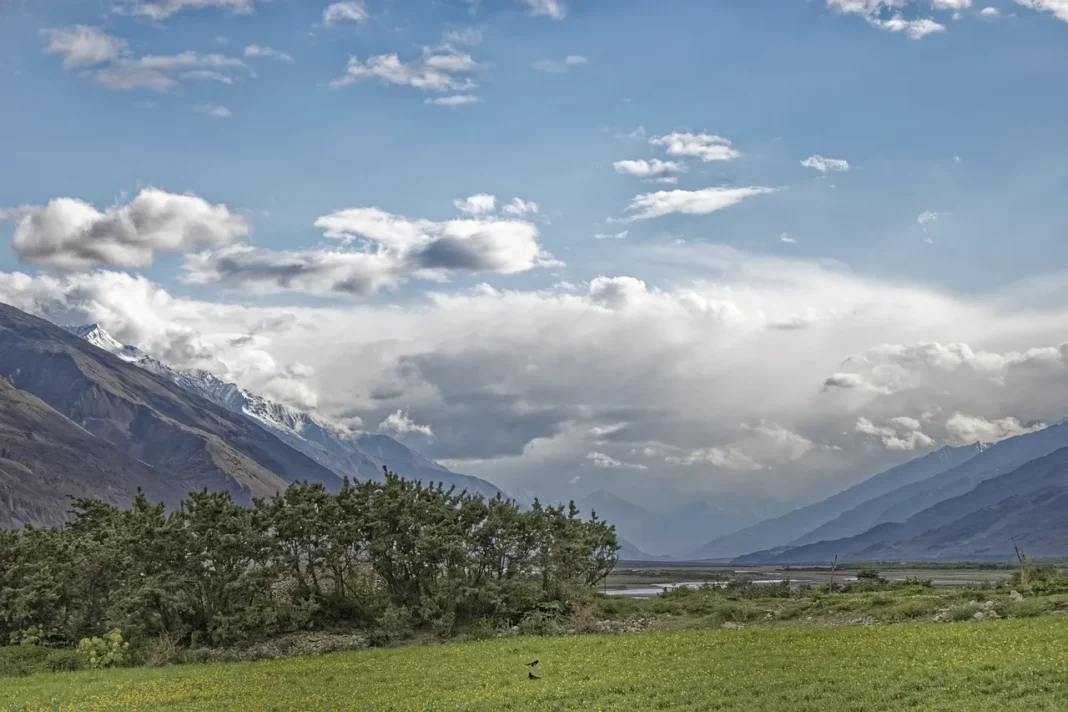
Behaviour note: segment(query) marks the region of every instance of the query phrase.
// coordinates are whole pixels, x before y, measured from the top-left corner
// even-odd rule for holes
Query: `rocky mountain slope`
[[[170,490],[176,486],[182,491],[204,488],[230,491],[239,502],[270,495],[297,481],[318,482],[335,491],[341,480],[331,471],[286,444],[252,422],[89,343],[48,322],[6,305],[0,305],[0,376],[16,389],[33,395],[91,435],[109,443],[126,456],[151,468]],[[105,483],[86,479],[87,491],[94,491]]]
[[[71,508],[71,498],[94,497],[119,506],[128,505],[140,487],[154,501],[176,502],[184,492],[181,486],[150,466],[131,457],[108,442],[93,435],[33,395],[15,388],[0,378],[0,528],[18,528],[28,524],[55,525],[62,522]]]
[[[224,381],[206,371],[174,369],[132,346],[123,344],[97,325],[63,327],[79,338],[128,362],[162,377],[187,391],[207,399],[233,413],[241,415],[272,434],[288,445],[311,458],[337,475],[366,480],[381,479],[384,466],[406,478],[426,482],[439,482],[488,497],[496,496],[501,490],[485,480],[453,472],[389,436],[355,431],[305,410],[276,402]]]

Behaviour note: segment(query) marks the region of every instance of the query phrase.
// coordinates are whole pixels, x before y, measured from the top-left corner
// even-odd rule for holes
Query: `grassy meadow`
[[[686,710],[829,712],[1063,710],[1068,708],[1068,617],[1051,617],[942,624],[926,623],[884,626],[802,627],[774,626],[732,630],[662,631],[638,634],[511,638],[447,645],[372,650],[283,660],[49,674],[0,680],[0,710],[423,710],[435,712],[462,710]],[[529,680],[527,662],[536,659],[538,680]]]

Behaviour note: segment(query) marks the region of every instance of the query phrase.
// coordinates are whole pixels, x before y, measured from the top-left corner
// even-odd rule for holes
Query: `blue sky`
[[[1068,142],[1068,6],[1061,0],[745,0],[652,2],[648,0],[507,0],[361,3],[366,18],[323,25],[328,2],[247,1],[248,12],[231,13],[224,2],[57,0],[46,4],[8,0],[0,6],[0,128],[7,137],[0,180],[1,234],[12,237],[28,212],[57,198],[75,198],[102,210],[127,204],[144,186],[191,196],[239,215],[244,226],[213,241],[211,251],[243,243],[261,261],[238,276],[217,259],[190,281],[191,247],[160,248],[149,234],[124,237],[147,245],[149,260],[58,264],[56,254],[99,233],[57,236],[27,229],[25,248],[0,253],[4,298],[56,317],[104,320],[126,338],[167,351],[176,337],[198,340],[224,374],[281,398],[293,395],[282,373],[294,362],[315,366],[302,401],[372,426],[395,408],[433,425],[438,437],[420,446],[478,474],[499,473],[519,486],[561,488],[609,473],[621,492],[641,493],[655,474],[677,468],[687,487],[777,490],[782,478],[820,472],[826,483],[786,488],[798,496],[836,486],[904,453],[967,437],[946,424],[956,410],[989,423],[1053,418],[1055,406],[1032,399],[1033,385],[964,402],[940,402],[946,384],[918,377],[870,387],[859,402],[813,405],[822,384],[849,356],[883,344],[971,344],[974,353],[1010,354],[1060,344],[1059,274],[1068,260]],[[835,322],[776,343],[764,368],[801,369],[809,391],[785,404],[737,396],[752,407],[712,426],[712,415],[681,417],[686,392],[717,394],[751,356],[724,350],[754,340],[690,325],[659,337],[687,348],[658,354],[680,398],[642,404],[610,398],[608,384],[588,392],[528,381],[503,363],[532,348],[529,335],[505,348],[500,335],[519,319],[548,320],[529,304],[567,294],[595,305],[609,293],[629,305],[635,294],[701,298],[771,324]],[[535,202],[539,212],[479,218],[528,225],[523,251],[463,257],[430,280],[408,271],[388,286],[350,293],[247,276],[284,251],[339,250],[315,221],[348,208],[370,208],[436,224],[462,217],[453,202],[480,193]],[[264,337],[256,355],[217,352],[227,333],[246,331],[281,312],[335,324],[346,333],[374,328],[411,347],[394,352],[368,340],[328,361],[277,334]],[[603,324],[593,312],[574,316],[574,352],[559,348],[540,368],[581,365],[589,335],[615,345],[604,368],[619,383],[652,382],[645,365],[617,355],[650,336],[645,320]],[[332,88],[349,63],[395,53],[403,63],[467,57],[474,67],[447,76],[478,86],[439,92],[365,76]],[[92,73],[150,56],[170,58],[194,51],[199,71],[222,70],[229,83],[170,72],[171,87],[118,89],[93,80]],[[117,44],[113,58],[64,68],[69,53],[50,47],[53,35],[81,25]],[[463,444],[491,436],[468,404],[507,391],[515,420],[498,451]],[[731,161],[672,154],[654,138],[681,134],[722,136],[739,155]],[[726,208],[694,215],[675,209],[696,190],[770,188]],[[499,377],[451,372],[462,337],[496,355]],[[612,167],[623,160],[673,161],[677,184],[650,183]],[[895,417],[925,422],[933,423],[907,449],[877,432]],[[358,353],[379,358],[364,384],[338,387],[340,364]],[[663,192],[674,206],[658,217],[634,219],[633,201]],[[880,314],[881,290],[902,297],[902,312],[844,326],[841,315]],[[113,304],[127,286],[148,301],[138,316]],[[630,439],[584,440],[575,433],[621,425]],[[476,301],[479,284],[509,292],[510,307]],[[373,381],[396,380],[398,400],[372,399]],[[802,454],[779,448],[788,437],[761,422],[773,423],[808,443]],[[675,440],[648,423],[666,413],[679,422]],[[454,326],[424,343],[421,317]],[[812,155],[845,162],[826,172],[801,165]],[[451,107],[425,103],[446,96],[474,96],[478,102]],[[540,479],[546,461],[568,463],[550,485]],[[430,373],[453,384],[468,378],[469,392],[451,394]],[[438,313],[450,308],[469,315],[454,324]],[[250,45],[273,49],[276,56],[246,56]]]

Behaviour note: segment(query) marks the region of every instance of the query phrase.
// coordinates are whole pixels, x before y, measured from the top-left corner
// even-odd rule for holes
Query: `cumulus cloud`
[[[140,268],[152,264],[156,252],[188,252],[199,248],[219,246],[248,235],[250,228],[245,218],[232,212],[224,204],[213,204],[197,196],[175,194],[147,187],[130,201],[100,211],[86,202],[72,198],[56,198],[46,205],[22,208],[14,231],[12,246],[20,260],[33,264],[67,270],[87,269],[98,264],[124,268]]]
[[[330,82],[331,88],[340,88],[368,79],[376,79],[385,85],[407,86],[429,92],[468,91],[479,86],[469,75],[480,69],[480,65],[467,53],[446,45],[436,47],[425,47],[421,58],[403,62],[396,53],[372,56],[365,60],[355,57],[350,58],[344,75]]]
[[[819,155],[814,155],[807,158],[801,162],[802,166],[816,170],[825,175],[830,172],[846,172],[850,170],[850,165],[847,160],[826,158]]]
[[[940,217],[940,213],[932,211],[923,211],[917,218],[917,223],[921,225],[925,225],[929,223],[936,222]]]
[[[1017,4],[1027,8],[1042,12],[1046,12],[1051,14],[1063,21],[1068,22],[1068,0],[1016,0]]]
[[[860,15],[871,25],[887,31],[904,33],[912,39],[920,39],[928,35],[946,31],[945,26],[930,18],[906,19],[900,11],[910,4],[907,0],[827,0],[827,7],[842,13]],[[926,0],[927,5],[937,11],[951,10],[957,12],[971,7],[973,0]]]
[[[369,16],[365,3],[361,0],[351,0],[343,2],[336,2],[329,5],[324,9],[322,19],[325,26],[329,27],[342,22],[355,22],[359,23],[367,20]]]
[[[497,202],[482,194],[457,203],[458,207],[478,217],[437,222],[394,215],[376,208],[358,208],[343,210],[321,217],[314,224],[339,245],[334,249],[277,251],[239,244],[186,257],[184,280],[197,284],[218,284],[259,294],[293,292],[323,295],[366,296],[387,288],[394,288],[412,279],[444,282],[450,274],[475,273],[515,274],[539,267],[559,264],[539,244],[537,227],[522,220],[485,216]]]
[[[1024,428],[1063,419],[1068,370],[1057,346],[1068,332],[1068,312],[1058,300],[1039,307],[1018,288],[960,298],[906,283],[879,281],[826,262],[748,254],[716,245],[649,246],[626,242],[615,245],[635,271],[612,272],[583,283],[540,289],[507,290],[489,286],[437,292],[402,303],[351,302],[310,305],[302,299],[241,300],[175,296],[144,278],[109,271],[55,275],[0,274],[0,300],[65,323],[98,322],[121,338],[181,364],[205,364],[255,392],[284,393],[302,390],[327,416],[378,425],[400,409],[433,430],[434,440],[422,447],[430,457],[451,459],[462,471],[555,496],[568,496],[571,478],[595,469],[586,457],[593,450],[621,462],[642,462],[657,474],[618,468],[611,473],[651,499],[670,492],[771,492],[785,499],[840,488],[909,456],[907,451],[886,449],[882,435],[856,431],[858,417],[920,449],[918,431],[940,445],[968,438],[955,413],[993,423],[1012,417]],[[390,234],[408,229],[417,253],[425,230],[408,227],[414,220],[386,215],[376,229]],[[833,373],[848,374],[871,388],[821,387]],[[287,367],[296,362],[311,368],[293,375]],[[969,348],[934,348],[957,342]]]
[[[1023,426],[1015,417],[1007,417],[991,420],[981,417],[965,415],[958,412],[948,419],[945,427],[958,444],[968,444],[976,442],[995,443],[1010,437],[1043,429],[1047,426],[1043,423],[1031,423]]]
[[[677,132],[667,135],[653,137],[649,139],[650,144],[663,147],[668,155],[683,157],[694,157],[706,162],[735,160],[741,156],[740,152],[733,148],[730,141],[717,135],[705,134],[681,133]]]
[[[248,66],[240,59],[213,53],[206,54],[188,51],[175,55],[146,55],[138,58],[131,53],[126,41],[106,34],[99,28],[80,25],[74,27],[45,30],[45,53],[62,55],[64,67],[69,69],[82,68],[88,70],[86,75],[102,86],[116,90],[146,89],[161,92],[174,88],[183,80],[211,79],[228,84],[232,83],[234,74],[247,72]]]
[[[633,199],[627,210],[633,213],[627,220],[649,219],[672,214],[705,215],[737,205],[747,198],[775,192],[773,188],[761,187],[743,187],[737,188],[714,187],[694,191],[683,190],[661,191],[639,195]]]
[[[426,425],[422,425],[415,423],[407,413],[402,410],[398,410],[388,415],[379,425],[378,429],[383,432],[390,432],[398,434],[402,434],[419,433],[431,439],[434,435],[432,428]]]
[[[630,463],[619,460],[600,452],[593,451],[587,454],[587,459],[592,463],[594,467],[601,469],[624,469],[645,471],[649,469],[645,465],[634,463]]]
[[[577,55],[570,55],[562,60],[543,59],[534,63],[533,68],[542,71],[550,73],[565,73],[574,67],[586,64],[588,61],[585,57]]]
[[[780,241],[786,244],[797,244],[797,239],[792,236],[788,233],[785,232],[780,234]]]
[[[458,200],[454,201],[455,207],[463,213],[470,215],[481,215],[495,212],[497,207],[497,201],[494,195],[482,193],[470,196],[462,200]]]
[[[932,447],[937,443],[922,431],[920,422],[912,417],[900,416],[890,419],[886,425],[878,426],[866,418],[859,417],[853,429],[857,432],[878,437],[887,450],[908,451],[913,451]]]
[[[654,159],[652,160],[625,160],[617,161],[612,165],[617,173],[629,175],[651,181],[669,183],[677,182],[677,174],[685,171],[685,166],[675,162]]]
[[[250,44],[244,48],[243,53],[246,58],[269,58],[278,60],[292,64],[295,60],[291,55],[285,52],[268,47],[255,44]]]
[[[68,69],[102,64],[114,61],[127,52],[127,41],[106,34],[99,28],[81,25],[66,28],[45,30],[44,34],[47,39],[45,51],[50,54],[60,54],[63,58],[63,66]]]

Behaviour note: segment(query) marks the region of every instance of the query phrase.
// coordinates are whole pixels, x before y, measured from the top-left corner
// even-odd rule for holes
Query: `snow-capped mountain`
[[[303,453],[339,475],[362,480],[381,479],[384,466],[408,479],[435,482],[491,497],[501,492],[497,487],[482,479],[453,472],[389,436],[352,430],[313,413],[257,395],[199,369],[174,369],[133,346],[123,344],[97,324],[65,327],[68,331],[94,345],[146,370],[169,380],[185,390],[200,396],[230,411],[245,416],[293,448]]]

